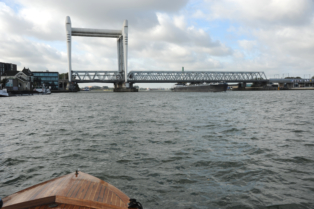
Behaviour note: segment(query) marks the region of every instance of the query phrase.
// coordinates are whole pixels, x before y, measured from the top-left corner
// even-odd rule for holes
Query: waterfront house
[[[6,71],[1,75],[1,79],[8,79],[8,81],[5,86],[5,88],[9,91],[18,91],[27,90],[31,90],[31,84],[30,79],[27,75],[20,71]]]

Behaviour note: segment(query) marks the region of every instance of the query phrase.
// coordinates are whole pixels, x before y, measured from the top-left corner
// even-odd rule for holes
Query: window
[[[13,87],[13,80],[10,79],[10,81],[9,79],[5,86],[8,87]]]

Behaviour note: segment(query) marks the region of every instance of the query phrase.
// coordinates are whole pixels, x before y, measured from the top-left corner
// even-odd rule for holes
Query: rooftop
[[[6,71],[8,72],[5,72],[1,75],[4,76],[14,76],[22,71]]]

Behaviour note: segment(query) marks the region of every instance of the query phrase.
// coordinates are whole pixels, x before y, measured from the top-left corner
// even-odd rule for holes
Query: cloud
[[[157,12],[170,13],[174,13],[184,7],[188,1],[186,0],[175,1],[157,0],[145,0],[147,1],[139,0],[127,1],[123,0],[107,1],[92,0],[86,1],[82,0],[78,0],[74,2],[70,0],[57,0],[49,1],[33,0],[30,5],[28,1],[21,0],[19,3],[24,6],[23,13],[27,14],[31,17],[30,21],[37,22],[43,15],[41,14],[35,15],[38,11],[42,11],[46,13],[46,16],[52,15],[56,22],[60,21],[63,28],[65,16],[72,16],[72,25],[76,27],[88,27],[95,28],[93,27],[104,28],[121,28],[124,20],[128,19],[134,29],[137,30],[152,27],[158,23],[155,13]]]
[[[130,58],[135,57],[139,59],[145,60],[143,66],[131,65],[129,69],[140,70],[177,70],[184,66],[190,70],[208,70],[221,69],[222,65],[218,57],[223,57],[232,56],[233,50],[218,41],[213,41],[211,37],[204,30],[197,28],[188,26],[184,20],[184,16],[177,16],[171,17],[166,14],[157,13],[158,21],[158,25],[143,32],[139,31],[135,31],[130,34]]]
[[[314,2],[309,0],[288,0],[284,1],[278,0],[215,0],[193,1],[140,0],[128,1],[123,0],[109,1],[92,0],[88,1],[78,1],[62,0],[31,0],[17,0],[6,3],[0,2],[0,20],[1,30],[6,32],[0,35],[1,46],[0,51],[2,61],[17,63],[19,68],[29,67],[33,70],[53,70],[66,73],[67,67],[65,25],[65,17],[70,15],[73,27],[120,29],[124,20],[129,19],[129,70],[181,70],[182,65],[188,70],[264,71],[268,74],[296,73],[307,74],[314,72],[314,63],[312,59],[314,51]],[[74,70],[117,70],[116,39],[73,37],[72,62]]]
[[[185,66],[191,70],[207,70],[221,68],[222,64],[216,57],[230,56],[233,52],[232,49],[226,46],[217,40],[212,40],[208,33],[201,28],[197,28],[188,24],[185,16],[179,12],[187,1],[176,1],[166,4],[162,1],[140,1],[137,3],[131,3],[123,1],[118,1],[111,4],[102,1],[80,2],[76,2],[75,8],[72,1],[47,1],[46,3],[34,0],[31,5],[26,1],[18,1],[23,6],[16,12],[4,4],[2,11],[3,15],[0,20],[9,24],[15,22],[14,26],[5,28],[7,31],[20,37],[20,45],[24,40],[32,51],[33,57],[24,53],[17,53],[13,50],[17,58],[22,61],[35,58],[37,52],[40,62],[50,62],[49,57],[58,54],[65,54],[65,46],[66,48],[64,21],[66,15],[65,10],[71,17],[73,27],[108,28],[120,28],[125,17],[127,16],[129,20],[129,70],[175,70],[180,69]],[[73,70],[117,70],[116,61],[117,63],[116,39],[73,37],[72,58]],[[50,44],[42,44],[42,49],[34,42],[24,37],[34,37],[38,40],[46,41],[62,41],[64,45],[63,51],[52,46],[48,51],[43,50]],[[66,68],[66,60],[59,61],[53,60],[54,64],[62,69]]]
[[[234,69],[252,69],[250,70],[260,69],[270,74],[275,72],[280,73],[309,73],[314,74],[314,62],[313,58],[314,48],[314,34],[313,30],[314,24],[314,1],[306,0],[295,1],[291,0],[284,1],[278,0],[257,0],[253,1],[247,0],[223,0],[219,1],[211,0],[204,1],[203,7],[194,13],[195,18],[204,18],[209,21],[226,20],[231,22],[228,31],[238,37],[237,43],[245,59],[240,56],[234,56]]]
[[[176,1],[154,0],[142,1],[144,0],[126,1],[122,0],[110,1],[102,1],[96,0],[84,1],[80,1],[60,0],[48,1],[34,0],[32,1],[19,0],[15,1],[22,7],[16,13],[4,3],[0,2],[0,22],[7,32],[20,33],[26,35],[33,36],[45,40],[56,40],[60,41],[65,39],[64,34],[65,29],[64,24],[66,16],[72,16],[72,27],[109,28],[121,28],[124,20],[128,18],[133,30],[139,30],[147,28],[154,27],[158,22],[155,12],[162,12],[171,13],[175,12],[184,6],[187,2],[187,0]]]
[[[258,26],[258,27],[283,26],[298,26],[307,24],[311,21],[313,17],[314,1],[308,0],[284,0],[286,1],[278,0],[257,0],[253,1],[249,0],[223,0],[219,1],[213,0],[206,0],[206,6],[210,11],[210,18],[223,19],[230,19],[244,23],[247,25],[254,27]],[[194,15],[201,15],[202,11],[200,11]]]
[[[239,45],[240,46],[244,49],[250,51],[255,47],[257,46],[257,41],[245,40],[240,40],[238,41]]]
[[[176,44],[182,46],[191,48],[208,53],[209,55],[216,56],[227,56],[232,54],[232,50],[222,44],[218,41],[213,41],[211,37],[204,30],[193,27],[187,27],[184,22],[182,17],[177,17],[171,18],[169,15],[157,13],[158,19],[158,25],[144,33],[135,33],[134,36],[137,37],[139,36],[140,40],[149,40],[155,42],[160,42],[172,44]],[[180,19],[180,23],[178,23],[178,19]]]
[[[14,63],[18,65],[18,70],[22,70],[23,67],[31,68],[31,69],[36,71],[47,70],[58,71],[65,68],[66,62],[66,54],[62,53],[48,45],[39,43],[35,43],[28,40],[22,37],[18,36],[1,34],[0,39],[2,43],[0,49],[0,53],[2,56],[2,61],[7,62]]]

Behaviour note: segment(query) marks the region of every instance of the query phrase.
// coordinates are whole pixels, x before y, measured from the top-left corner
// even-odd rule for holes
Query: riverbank
[[[281,91],[285,90],[283,91],[290,90],[314,90],[314,87],[302,87],[292,88],[288,88],[280,87],[282,88],[274,87],[246,87],[244,88],[232,87],[231,91],[276,91],[281,90]]]
[[[51,90],[52,93],[75,93],[79,91],[75,91],[63,90]]]

